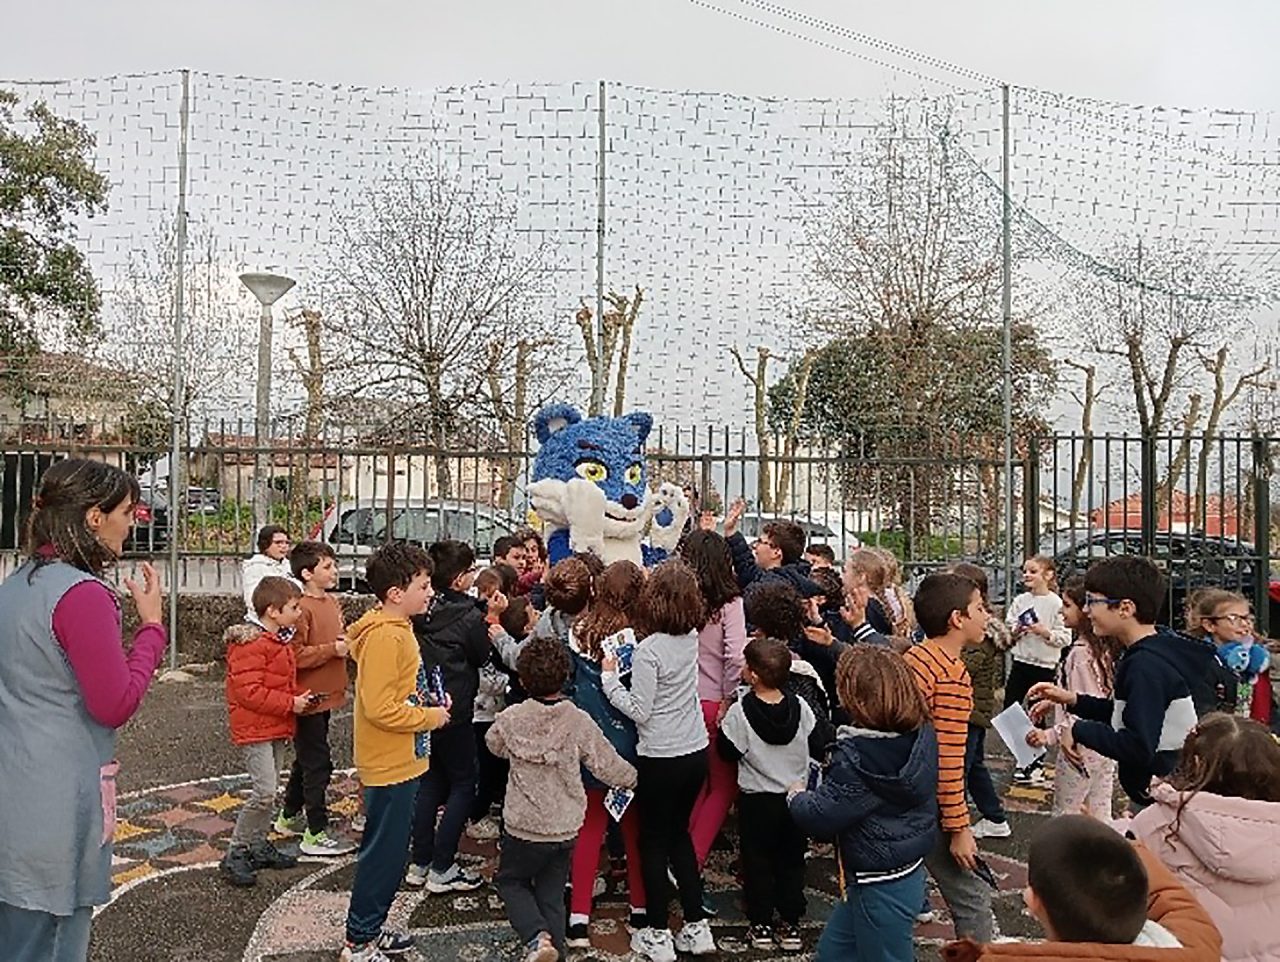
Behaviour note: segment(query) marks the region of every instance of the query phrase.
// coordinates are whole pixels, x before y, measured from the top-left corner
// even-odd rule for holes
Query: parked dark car
[[[1213,536],[1200,532],[1157,531],[1151,557],[1165,574],[1168,582],[1167,598],[1160,615],[1161,622],[1181,624],[1185,599],[1189,593],[1203,587],[1219,587],[1253,597],[1259,562],[1255,546],[1237,539]],[[1097,559],[1122,554],[1144,554],[1141,533],[1132,529],[1059,531],[1045,536],[1038,547],[1038,553],[1054,558],[1059,583],[1084,571]],[[1007,599],[1003,565],[996,559],[984,558],[982,563],[992,569],[991,596],[993,602],[1003,605]],[[1014,596],[1021,590],[1019,572],[1015,570]]]
[[[169,509],[166,498],[152,488],[143,487],[135,510],[134,525],[124,545],[125,552],[129,554],[153,554],[168,547],[170,536]]]

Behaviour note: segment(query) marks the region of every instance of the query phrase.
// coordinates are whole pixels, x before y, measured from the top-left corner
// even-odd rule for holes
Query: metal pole
[[[1012,380],[1011,240],[1010,153],[1010,117],[1009,84],[1003,84],[1001,88],[1002,102],[1002,226],[1001,230],[1002,276],[1002,400],[1003,404],[1005,525],[1005,567],[1006,605],[1013,599],[1014,537],[1015,522],[1013,472]],[[1027,545],[1027,551],[1033,550],[1033,546]]]
[[[594,379],[592,406],[594,412],[603,413],[605,403],[608,374],[608,361],[603,352],[605,342],[604,301],[604,286],[606,222],[606,85],[601,79],[598,90],[598,168],[597,193],[596,305],[597,335],[598,342],[599,376]]]
[[[260,528],[268,522],[267,478],[263,468],[263,452],[269,445],[269,429],[271,380],[272,312],[269,304],[262,304],[260,314],[257,379],[256,390],[254,477],[255,481],[254,502],[255,528]]]
[[[178,607],[180,538],[182,533],[181,513],[186,505],[182,451],[184,423],[184,346],[183,337],[185,250],[187,242],[187,209],[188,145],[190,93],[190,71],[181,70],[182,86],[180,109],[180,125],[174,293],[171,428],[169,459],[169,579],[168,591],[169,664],[171,669],[178,667]]]

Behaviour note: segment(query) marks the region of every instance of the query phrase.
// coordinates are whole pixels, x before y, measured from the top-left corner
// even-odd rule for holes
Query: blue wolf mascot
[[[548,527],[548,554],[552,564],[575,552],[592,551],[606,564],[625,559],[641,565],[655,565],[675,549],[689,514],[689,505],[680,487],[667,481],[650,492],[643,447],[653,425],[650,414],[635,411],[620,417],[585,417],[571,405],[553,404],[540,409],[533,422],[540,448],[534,464],[529,493],[533,508]],[[647,527],[650,544],[641,544]]]

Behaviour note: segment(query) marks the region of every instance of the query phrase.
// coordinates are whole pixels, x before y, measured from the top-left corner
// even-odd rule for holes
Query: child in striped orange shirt
[[[978,853],[965,800],[965,755],[969,721],[973,706],[973,685],[961,657],[962,648],[982,644],[989,616],[979,588],[969,577],[942,571],[924,578],[914,600],[916,618],[927,638],[904,654],[931,713],[939,747],[938,800],[942,830],[939,841],[924,862],[951,911],[957,937],[989,942],[994,934],[990,887],[974,873]]]

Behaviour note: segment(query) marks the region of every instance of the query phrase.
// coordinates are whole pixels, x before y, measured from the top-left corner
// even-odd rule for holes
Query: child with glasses
[[[1164,576],[1152,561],[1142,556],[1124,555],[1101,559],[1086,571],[1083,608],[1095,634],[1113,638],[1125,649],[1117,661],[1113,694],[1107,697],[1072,691],[1051,682],[1036,683],[1029,691],[1033,719],[1046,716],[1055,703],[1069,708],[1077,720],[1057,733],[1061,763],[1082,765],[1081,745],[1117,762],[1119,780],[1136,812],[1150,804],[1149,787],[1153,776],[1167,776],[1176,766],[1183,742],[1197,721],[1197,705],[1192,695],[1210,675],[1215,658],[1211,646],[1156,624],[1165,594]]]
[[[1188,633],[1212,642],[1216,647],[1219,661],[1232,677],[1227,681],[1234,690],[1225,693],[1224,706],[1233,708],[1236,715],[1250,717],[1275,731],[1280,727],[1280,712],[1275,709],[1270,670],[1270,657],[1264,642],[1254,636],[1253,618],[1248,601],[1240,594],[1219,589],[1208,589],[1197,593],[1188,618]]]

